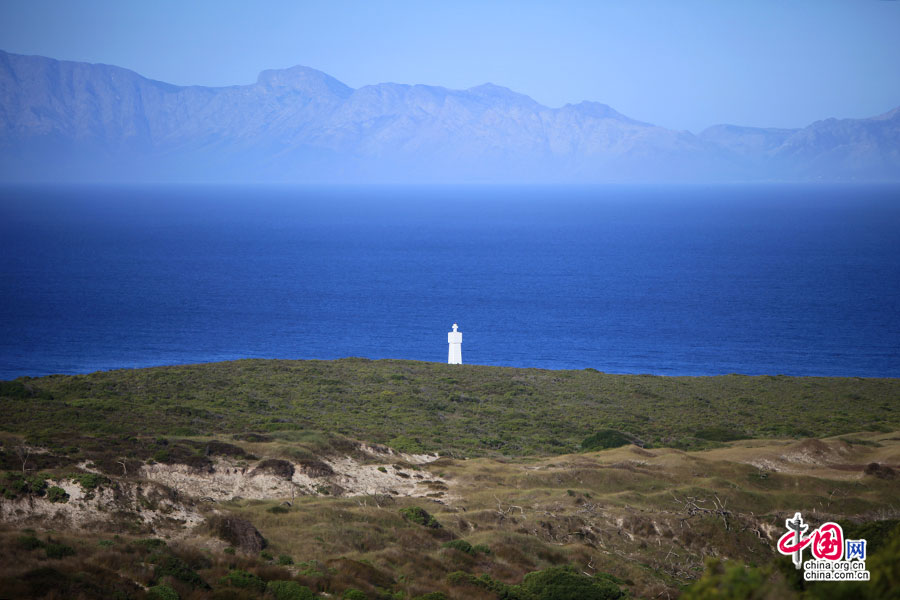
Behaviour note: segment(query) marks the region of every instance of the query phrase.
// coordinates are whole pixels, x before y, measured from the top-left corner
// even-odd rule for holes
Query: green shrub
[[[150,556],[148,560],[151,564],[155,565],[155,575],[157,579],[168,576],[192,586],[196,588],[209,589],[208,584],[183,560],[175,555],[164,553],[157,553]]]
[[[724,426],[708,427],[698,431],[693,436],[697,438],[711,441],[726,442],[750,438],[747,434]]]
[[[315,600],[316,596],[314,592],[308,587],[300,584],[294,581],[287,581],[282,580],[278,581],[271,581],[267,583],[266,590],[267,595],[276,600]]]
[[[241,570],[233,570],[220,579],[219,583],[224,586],[246,589],[260,593],[263,593],[266,589],[266,584],[261,578],[254,574]]]
[[[227,547],[222,551],[226,554],[231,555],[235,555],[236,551],[237,550],[233,547],[229,546],[230,547]]]
[[[387,469],[383,466],[380,466],[376,469],[379,471],[383,473],[387,473]]]
[[[76,553],[75,549],[65,544],[55,542],[48,540],[44,546],[47,559],[60,559],[69,556],[74,556]]]
[[[67,478],[77,483],[86,491],[94,490],[105,484],[109,483],[109,479],[101,475],[93,473],[78,473],[67,476]]]
[[[29,495],[42,496],[47,488],[47,484],[46,480],[50,477],[48,474],[42,473],[26,476],[20,473],[14,472],[6,472],[0,480],[0,492],[6,499],[14,499],[20,496]]]
[[[47,490],[46,495],[48,500],[54,503],[67,503],[70,497],[63,488],[56,486],[52,486]]]
[[[425,448],[418,438],[412,438],[405,436],[399,436],[388,442],[389,446],[397,451],[409,454],[420,454],[425,452]]]
[[[268,551],[261,551],[259,555],[262,560],[268,561],[272,561],[274,558],[272,554]]]
[[[278,505],[267,508],[267,512],[274,514],[285,514],[291,511],[288,507]]]
[[[612,429],[603,429],[584,439],[581,443],[581,448],[586,451],[590,451],[615,448],[633,443],[634,438],[620,431]]]
[[[570,566],[556,566],[540,571],[527,574],[524,578],[522,584],[513,587],[513,591],[518,595],[531,600],[616,600],[626,596],[619,587],[608,580],[586,576]]]
[[[33,535],[26,535],[24,536],[19,536],[16,541],[19,548],[30,551],[44,546],[44,542],[43,542]]]
[[[111,540],[102,540],[98,541],[98,546],[106,548],[107,547],[112,547],[115,543]]]
[[[147,598],[153,600],[180,600],[180,597],[174,589],[166,585],[156,585],[148,589]]]
[[[447,596],[441,592],[432,592],[424,595],[418,596],[412,600],[449,600]]]
[[[141,548],[152,551],[153,550],[158,550],[167,546],[166,542],[164,540],[157,538],[144,538],[146,539],[138,540],[134,541],[133,544]]]
[[[400,515],[406,520],[416,524],[431,528],[440,528],[441,526],[439,522],[431,515],[426,511],[420,507],[414,506],[415,507],[403,508],[399,510]]]
[[[706,565],[706,569],[702,577],[687,588],[681,596],[681,600],[760,600],[771,597],[785,597],[780,594],[772,595],[771,583],[767,583],[768,578],[766,574],[758,568],[748,567],[738,562],[709,559]]]
[[[491,576],[485,573],[477,577],[469,573],[461,571],[456,571],[448,574],[447,579],[450,584],[454,586],[470,585],[490,591],[507,600],[527,600],[514,595],[511,587],[499,581],[494,580]]]
[[[456,550],[467,554],[474,555],[475,551],[472,545],[468,542],[464,540],[458,539],[449,541],[443,544],[443,547],[447,548],[451,548]]]
[[[295,564],[291,556],[282,554],[278,556],[277,564],[281,566],[285,566]]]
[[[489,546],[485,544],[477,544],[473,546],[473,551],[476,553],[491,554],[491,550]]]
[[[346,590],[342,596],[343,600],[368,600],[367,594],[357,589],[351,588]]]

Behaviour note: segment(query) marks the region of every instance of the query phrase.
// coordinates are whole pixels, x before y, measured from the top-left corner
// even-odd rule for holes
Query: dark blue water
[[[618,373],[900,376],[900,187],[722,186],[718,187],[447,188],[3,188],[0,197],[0,378],[254,357],[327,359],[350,356],[447,361],[446,333],[455,321],[464,333],[463,360],[474,364],[595,369]]]

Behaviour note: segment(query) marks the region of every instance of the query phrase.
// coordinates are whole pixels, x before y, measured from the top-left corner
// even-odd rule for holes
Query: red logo
[[[814,558],[835,561],[843,559],[844,539],[842,527],[838,523],[828,522],[822,525],[807,536],[802,535],[809,526],[803,523],[799,512],[793,518],[786,521],[787,532],[778,541],[778,550],[782,555],[794,555],[794,561],[798,568],[802,560],[802,551],[809,545]]]

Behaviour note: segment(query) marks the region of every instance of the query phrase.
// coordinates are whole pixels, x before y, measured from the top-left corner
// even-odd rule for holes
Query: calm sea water
[[[247,358],[331,358],[354,356],[446,362],[446,333],[455,321],[464,333],[463,358],[466,363],[548,368],[592,368],[615,373],[696,374],[731,373],[900,377],[900,187],[719,186],[715,187],[479,188],[274,188],[270,187],[0,188],[0,378]]]

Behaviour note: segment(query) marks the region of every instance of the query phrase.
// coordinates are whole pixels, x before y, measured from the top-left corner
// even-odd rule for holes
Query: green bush
[[[687,588],[681,596],[681,600],[761,600],[772,597],[785,597],[772,590],[766,574],[758,568],[749,567],[737,562],[708,559],[706,569],[701,578]]]
[[[20,496],[27,495],[43,496],[47,486],[46,480],[50,477],[48,474],[42,473],[26,476],[20,473],[14,472],[6,472],[0,480],[0,492],[6,499],[14,499]]]
[[[491,554],[491,550],[489,546],[485,544],[475,544],[472,548],[475,553]]]
[[[86,491],[94,490],[105,484],[109,483],[109,479],[101,475],[93,473],[78,473],[67,476],[67,478],[78,483]]]
[[[276,600],[315,600],[316,596],[310,588],[302,585],[294,581],[287,581],[282,580],[278,581],[271,581],[267,583],[266,590],[267,595]]]
[[[44,546],[47,559],[60,559],[69,556],[74,556],[76,553],[74,548],[65,544],[55,542],[48,540]]]
[[[449,600],[447,596],[441,592],[432,592],[424,595],[418,596],[412,600]]]
[[[744,439],[751,437],[742,432],[724,426],[708,427],[698,431],[693,436],[697,438],[711,441],[726,442]]]
[[[522,584],[513,587],[514,594],[522,598],[530,600],[615,600],[626,597],[624,592],[615,584],[605,579],[586,576],[570,566],[556,566],[540,571],[527,574],[524,578]]]
[[[346,590],[342,596],[343,600],[368,600],[367,595],[363,592],[357,589],[350,588]]]
[[[63,488],[56,486],[52,486],[47,490],[46,495],[48,500],[54,503],[67,503],[70,497]]]
[[[23,536],[19,536],[17,539],[17,546],[22,549],[30,551],[44,546],[44,542],[43,542],[33,535],[27,535]]]
[[[451,548],[467,554],[474,555],[475,551],[472,545],[468,542],[464,540],[458,539],[449,541],[443,544],[443,547],[447,548]]]
[[[268,551],[263,550],[259,555],[262,560],[268,561],[272,561],[274,558],[272,554]]]
[[[220,579],[219,583],[224,586],[246,589],[260,593],[263,593],[266,589],[266,583],[261,578],[254,574],[241,570],[233,570]]]
[[[166,542],[164,540],[157,538],[144,538],[146,539],[138,540],[134,541],[133,544],[141,548],[148,550],[158,550],[167,546]]]
[[[180,600],[180,597],[174,589],[166,585],[156,585],[148,589],[147,598],[153,600]]]
[[[581,443],[581,448],[586,451],[590,451],[615,448],[633,443],[634,438],[620,431],[612,429],[603,429],[584,439]]]
[[[388,442],[389,446],[397,451],[409,454],[420,454],[425,452],[425,448],[418,438],[412,438],[405,436],[399,436]]]
[[[486,573],[477,577],[469,573],[461,571],[455,571],[447,574],[447,581],[453,586],[469,585],[481,588],[497,594],[497,596],[506,600],[520,600],[518,596],[513,596],[511,587],[504,583],[493,579]]]
[[[281,566],[285,566],[295,564],[291,556],[282,554],[278,556],[277,564]]]
[[[164,553],[158,553],[150,556],[148,560],[151,564],[155,565],[155,575],[157,579],[168,576],[192,586],[196,588],[209,589],[208,584],[183,560],[175,555]]]
[[[431,528],[440,528],[441,526],[439,522],[431,515],[426,511],[420,507],[414,506],[415,507],[403,508],[399,510],[400,515],[406,520],[416,524]]]
[[[285,514],[291,511],[288,507],[278,505],[267,508],[267,512],[274,514]]]

